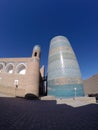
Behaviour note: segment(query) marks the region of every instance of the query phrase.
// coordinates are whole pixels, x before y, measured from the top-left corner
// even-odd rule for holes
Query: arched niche
[[[0,72],[2,72],[4,68],[4,63],[0,63]]]
[[[8,63],[5,70],[7,73],[12,74],[13,73],[14,65],[13,63]]]
[[[16,69],[16,73],[20,74],[21,75],[25,75],[26,73],[26,65],[23,63],[21,63],[17,65]]]

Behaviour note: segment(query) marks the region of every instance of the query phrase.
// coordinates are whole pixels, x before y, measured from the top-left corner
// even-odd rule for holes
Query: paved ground
[[[98,104],[92,104],[80,107],[74,108],[64,104],[56,104],[56,101],[45,101],[35,100],[35,101],[17,98],[4,97],[0,97],[0,130],[98,130]]]
[[[66,99],[62,98],[64,99],[57,99],[57,104],[64,104],[74,107],[78,107],[91,104],[91,103],[96,104],[96,100],[95,97],[76,97],[78,98],[73,99],[75,98],[70,98]]]

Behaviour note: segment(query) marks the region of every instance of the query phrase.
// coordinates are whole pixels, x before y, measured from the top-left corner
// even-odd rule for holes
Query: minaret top
[[[39,45],[35,45],[33,49],[33,52],[32,57],[35,57],[40,58],[41,49]]]
[[[33,49],[33,51],[36,50],[40,52],[41,50],[40,46],[39,45],[35,45]]]
[[[51,40],[52,43],[56,41],[60,41],[63,40],[67,42],[70,41],[64,36],[58,35],[60,36],[56,36],[53,38]]]

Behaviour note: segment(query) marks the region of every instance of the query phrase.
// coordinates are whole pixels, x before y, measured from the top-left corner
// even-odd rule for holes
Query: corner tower
[[[28,79],[30,77],[29,81],[31,85],[26,87],[26,94],[32,94],[38,97],[39,97],[39,90],[40,76],[40,56],[41,50],[39,45],[35,45],[37,46],[34,46],[32,55],[31,62],[28,63],[28,70],[27,71],[29,76]]]
[[[84,94],[83,90],[83,86],[81,76],[80,69],[74,52],[70,44],[70,43],[66,37],[62,36],[56,36],[51,40],[50,45],[48,61],[48,95],[50,95],[58,97],[74,97],[76,90],[76,96],[83,96]]]

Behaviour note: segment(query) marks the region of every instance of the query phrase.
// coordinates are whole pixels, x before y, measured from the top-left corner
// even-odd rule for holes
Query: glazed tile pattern
[[[82,82],[80,70],[76,57],[72,48],[67,38],[63,36],[56,36],[51,40],[49,53],[48,64],[48,95],[53,95],[57,97],[74,97],[74,88],[78,89],[77,90],[77,96],[82,96],[84,95]]]

